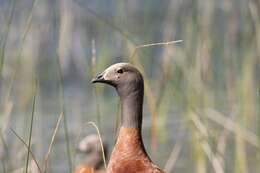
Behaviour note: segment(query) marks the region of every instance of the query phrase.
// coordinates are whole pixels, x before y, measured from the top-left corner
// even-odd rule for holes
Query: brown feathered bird
[[[84,162],[84,163],[77,167],[74,173],[105,173],[105,171],[103,167],[103,163],[102,150],[99,139],[97,135],[92,134],[85,137],[79,144],[77,150],[82,153],[86,154],[86,158]],[[106,156],[107,148],[108,146],[106,142],[103,141],[104,151]]]
[[[121,104],[121,126],[119,130],[119,134],[110,159],[107,169],[107,173],[163,173],[163,171],[154,164],[148,156],[143,143],[141,131],[142,127],[142,111],[143,103],[144,87],[144,83],[142,75],[137,68],[132,65],[128,63],[118,63],[109,67],[102,73],[92,80],[93,83],[104,83],[113,86],[116,90],[120,98]]]

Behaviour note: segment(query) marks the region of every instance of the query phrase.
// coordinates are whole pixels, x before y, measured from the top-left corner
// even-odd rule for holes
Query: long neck
[[[133,128],[137,128],[141,133],[142,123],[142,116],[143,98],[143,87],[140,87],[140,89],[136,90],[128,95],[120,96],[121,102],[121,125],[122,127]]]
[[[140,84],[135,86],[133,90],[128,94],[124,94],[128,92],[122,92],[127,90],[125,90],[121,88],[122,90],[119,89],[117,90],[121,100],[121,126],[117,140],[117,142],[113,150],[112,157],[111,155],[110,161],[111,163],[111,160],[117,160],[117,158],[121,158],[123,152],[125,157],[129,156],[130,158],[134,155],[140,157],[146,158],[150,160],[149,156],[148,156],[143,143],[141,130],[142,128],[142,115],[143,99],[144,91],[143,84],[142,80]],[[116,162],[114,162],[110,164],[115,164],[119,164]]]

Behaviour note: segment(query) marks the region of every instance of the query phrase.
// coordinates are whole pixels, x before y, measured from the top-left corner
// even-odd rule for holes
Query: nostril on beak
[[[94,83],[101,82],[101,84],[104,80],[103,75],[103,73],[102,73],[98,75],[94,78],[93,78],[91,82]]]
[[[102,79],[103,75],[104,74],[99,74],[97,77],[97,79]]]

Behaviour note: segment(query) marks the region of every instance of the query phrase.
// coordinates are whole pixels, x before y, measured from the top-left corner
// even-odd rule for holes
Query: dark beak
[[[105,80],[103,76],[103,73],[102,73],[98,75],[91,80],[92,83],[105,83]]]

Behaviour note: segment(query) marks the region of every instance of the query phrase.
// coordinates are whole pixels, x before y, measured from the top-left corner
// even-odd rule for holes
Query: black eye
[[[123,70],[122,69],[118,69],[117,72],[118,73],[122,74],[123,72]]]

